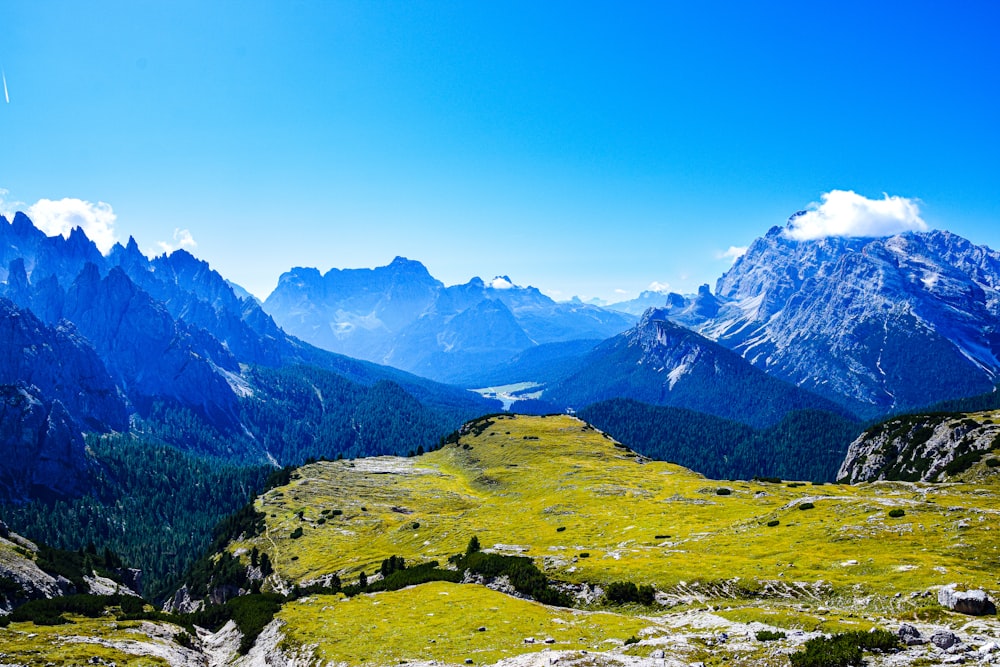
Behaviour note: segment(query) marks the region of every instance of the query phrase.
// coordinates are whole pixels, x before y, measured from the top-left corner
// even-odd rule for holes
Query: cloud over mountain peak
[[[792,217],[783,233],[788,237],[797,240],[812,240],[831,236],[850,237],[884,237],[907,231],[926,231],[929,227],[920,216],[918,200],[885,194],[883,199],[870,199],[853,191],[833,190],[821,195],[822,203],[814,203],[806,210]]]

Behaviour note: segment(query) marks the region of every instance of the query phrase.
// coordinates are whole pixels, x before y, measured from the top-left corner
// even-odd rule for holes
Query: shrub
[[[291,540],[292,539],[297,539],[303,536],[303,531],[302,527],[297,527],[290,535]]]
[[[387,577],[396,572],[406,569],[405,559],[402,557],[393,555],[389,558],[382,561],[380,569],[380,572],[383,578]]]
[[[816,506],[811,502],[805,502],[798,506],[799,511],[800,510],[807,510],[812,509]]]
[[[590,556],[589,552],[582,552],[579,554],[579,558],[587,558]]]
[[[559,526],[561,527],[557,527],[556,531],[558,532],[562,532],[566,530],[566,527],[564,526]]]
[[[832,638],[820,637],[808,640],[802,649],[789,656],[792,667],[854,667],[863,665],[863,653],[861,648],[846,641],[842,641],[843,635],[836,635]]]
[[[783,639],[787,637],[786,632],[766,630],[760,630],[755,634],[757,641],[765,642]]]
[[[900,508],[894,508],[888,512],[888,516],[892,518],[897,518],[901,517],[905,515],[905,511]]]
[[[605,593],[605,597],[608,602],[619,604],[624,604],[633,602],[645,605],[652,605],[655,600],[655,592],[653,587],[649,585],[642,585],[638,586],[631,582],[613,582],[607,586]]]
[[[944,473],[947,475],[956,475],[966,471],[981,459],[985,455],[984,451],[977,450],[977,451],[968,452],[957,456],[945,466]]]
[[[66,613],[95,618],[101,616],[108,607],[120,606],[125,614],[142,612],[144,603],[142,599],[123,595],[98,595],[78,594],[30,601],[14,610],[9,617],[12,622],[32,622],[37,625],[54,625],[70,623],[62,614]]]
[[[433,581],[444,581],[454,583],[460,583],[463,577],[462,571],[439,569],[437,560],[431,562],[392,571],[384,578],[367,585],[365,592],[388,591],[394,591],[407,587],[427,583]],[[363,591],[358,587],[347,587],[343,592],[350,596]]]
[[[731,495],[732,491],[731,489],[725,487],[721,487],[716,490],[716,495],[722,496]]]
[[[1000,459],[994,458],[990,458],[985,461],[986,466],[991,468],[1000,467]]]
[[[887,651],[898,647],[898,638],[890,632],[883,630],[875,630],[870,632],[854,631],[827,637],[819,637],[809,640],[801,650],[789,656],[792,667],[851,667],[863,665],[863,650],[876,651]]]
[[[633,635],[624,641],[624,645],[628,646],[629,645],[637,644],[640,640],[635,636]]]
[[[479,552],[481,548],[480,543],[477,536],[474,535],[470,540],[467,546],[465,557],[469,557],[471,554]]]
[[[569,607],[573,605],[569,596],[554,588],[550,587],[544,575],[532,562],[530,558],[519,556],[506,556],[475,551],[463,557],[458,556],[451,559],[457,566],[459,571],[468,570],[486,577],[497,577],[506,575],[515,589],[519,592],[532,598],[541,603],[556,606]],[[470,548],[474,545],[470,541]]]
[[[769,527],[774,527],[779,525],[780,521],[776,519],[768,521],[766,525]]]

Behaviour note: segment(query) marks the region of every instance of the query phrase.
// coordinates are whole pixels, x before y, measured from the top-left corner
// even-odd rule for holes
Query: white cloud
[[[497,276],[492,280],[491,285],[492,289],[504,290],[513,288],[514,286],[508,277],[504,276]]]
[[[869,199],[852,191],[833,190],[823,194],[821,204],[813,203],[808,210],[790,220],[784,233],[787,237],[797,240],[811,240],[832,236],[855,237],[884,237],[907,231],[925,231],[928,227],[919,214],[918,200],[885,194],[883,199]]]
[[[717,259],[723,259],[728,258],[735,262],[740,257],[747,253],[748,247],[746,246],[731,246],[725,251],[717,254]]]
[[[617,294],[621,295],[625,295],[629,294],[629,291],[624,289],[618,288],[617,288],[613,291]]]
[[[107,253],[117,240],[114,227],[116,216],[111,206],[103,201],[95,203],[75,198],[64,198],[60,200],[41,199],[24,211],[37,227],[50,236],[60,234],[67,238],[75,227],[81,227],[88,238],[92,240],[102,253]]]
[[[162,241],[156,243],[162,251],[168,254],[178,249],[182,248],[191,249],[197,246],[196,242],[188,229],[175,229],[173,233],[173,243]]]
[[[0,187],[0,215],[2,215],[11,221],[15,212],[24,208],[24,203],[15,200],[13,201],[8,200],[9,190]]]
[[[647,288],[647,291],[651,291],[663,294],[665,294],[669,292],[670,287],[669,283],[662,283],[657,281],[653,281]]]

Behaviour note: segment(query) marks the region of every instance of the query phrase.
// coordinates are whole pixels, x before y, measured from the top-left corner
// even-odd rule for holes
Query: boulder
[[[941,649],[948,649],[955,645],[960,641],[957,635],[948,630],[939,630],[932,635],[930,640],[932,644]]]
[[[963,591],[957,590],[957,584],[949,584],[938,591],[938,601],[942,606],[960,613],[979,616],[984,615],[995,615],[997,611],[994,603],[982,589]]]
[[[904,622],[900,627],[897,633],[900,640],[904,645],[909,646],[919,645],[927,643],[927,639],[923,637],[917,628],[912,625]]]

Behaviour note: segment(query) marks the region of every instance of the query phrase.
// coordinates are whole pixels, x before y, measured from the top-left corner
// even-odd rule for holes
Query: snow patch
[[[680,365],[675,368],[668,374],[669,382],[669,389],[672,390],[676,383],[686,374],[690,372],[690,364],[682,362]]]

